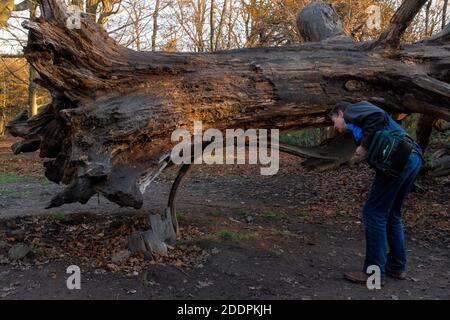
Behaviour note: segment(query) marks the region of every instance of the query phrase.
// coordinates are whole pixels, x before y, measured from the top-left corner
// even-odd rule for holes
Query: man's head
[[[345,110],[351,103],[343,101],[342,101],[333,106],[333,107],[329,114],[328,113],[329,118],[333,121],[334,127],[337,131],[341,133],[345,131],[348,128],[344,119],[344,114]]]

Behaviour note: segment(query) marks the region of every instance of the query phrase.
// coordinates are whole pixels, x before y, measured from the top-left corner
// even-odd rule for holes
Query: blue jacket
[[[383,129],[403,131],[406,135],[406,132],[390,115],[380,108],[366,101],[362,101],[346,107],[344,114],[344,120],[346,121],[347,127],[352,133],[355,141],[357,145],[361,144],[367,151],[369,149],[371,141],[375,132]],[[413,139],[413,149],[421,155],[423,154],[420,147]]]

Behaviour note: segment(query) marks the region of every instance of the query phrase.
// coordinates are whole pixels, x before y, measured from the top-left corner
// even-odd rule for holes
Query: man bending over
[[[366,284],[368,276],[367,268],[372,265],[379,266],[381,273],[381,281],[384,285],[385,275],[399,279],[405,279],[407,264],[402,217],[402,205],[405,198],[413,186],[420,169],[422,160],[422,153],[418,144],[411,139],[412,145],[412,151],[406,164],[397,178],[377,172],[369,193],[368,198],[363,208],[363,219],[365,228],[366,246],[366,255],[362,271],[346,272],[343,277],[352,282]],[[357,145],[356,155],[362,157],[366,156],[376,132],[380,130],[399,130],[406,135],[404,129],[391,118],[385,111],[366,101],[353,104],[346,102],[341,102],[335,105],[329,115],[339,133],[350,129]]]

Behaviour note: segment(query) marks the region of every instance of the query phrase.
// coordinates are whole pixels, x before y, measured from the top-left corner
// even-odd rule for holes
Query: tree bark
[[[444,0],[443,4],[442,13],[442,19],[441,23],[442,29],[444,29],[446,25],[447,11],[448,4],[448,0]]]
[[[217,27],[218,29],[215,40],[214,50],[217,50],[219,47],[219,41],[222,41],[222,35],[223,25],[225,20],[225,16],[227,8],[227,0],[224,0],[224,2],[221,13],[219,23]]]
[[[34,116],[38,113],[37,96],[37,86],[35,82],[34,81],[36,77],[36,72],[34,68],[30,65],[29,68],[29,79],[28,96],[29,112],[30,116]],[[30,1],[29,3],[30,19],[34,19],[36,17],[36,13],[37,3],[33,1]]]
[[[432,31],[432,29],[430,33],[429,27],[430,11],[430,10],[432,3],[432,1],[428,1],[428,2],[425,8],[425,35],[427,36],[431,35]]]
[[[156,50],[156,40],[158,29],[158,22],[160,6],[160,0],[156,0],[155,7],[153,15],[153,27],[151,40],[152,46],[152,51],[155,52]]]
[[[432,132],[432,130],[437,119],[433,116],[429,115],[421,115],[417,123],[416,135],[418,144],[419,144],[422,149],[424,153],[429,144],[430,139]]]
[[[215,4],[214,0],[211,0],[210,5],[210,19],[209,24],[210,22],[210,40],[209,38],[210,49],[209,47],[210,52],[214,51],[214,44],[215,22],[214,16],[215,14]]]
[[[168,154],[174,144],[170,139],[172,131],[179,128],[192,129],[194,120],[202,120],[204,129],[212,127],[222,130],[229,128],[267,128],[292,129],[328,124],[326,114],[331,106],[341,100],[355,101],[368,100],[391,112],[404,113],[420,112],[450,121],[450,74],[448,68],[450,55],[448,35],[445,31],[429,40],[399,48],[395,59],[383,57],[383,46],[375,46],[369,50],[366,43],[359,43],[342,36],[313,35],[306,26],[302,32],[307,37],[321,41],[283,47],[264,47],[208,53],[188,53],[136,52],[120,46],[96,23],[83,14],[81,30],[69,30],[65,28],[65,11],[58,0],[40,0],[42,17],[24,24],[30,30],[29,41],[24,54],[39,74],[38,82],[53,94],[53,102],[30,119],[17,119],[8,125],[11,132],[26,139],[15,146],[15,153],[40,149],[40,157],[50,158],[45,163],[46,177],[54,182],[68,184],[68,189],[52,198],[49,207],[75,202],[85,203],[97,192],[119,205],[141,208],[147,179],[160,171],[160,156]],[[382,42],[392,38],[382,34]]]
[[[3,108],[1,106],[0,108],[0,136],[3,136],[5,132],[5,119],[6,119]]]

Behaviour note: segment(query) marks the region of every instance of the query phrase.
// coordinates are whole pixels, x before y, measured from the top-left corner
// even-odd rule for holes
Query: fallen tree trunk
[[[40,149],[40,157],[50,158],[45,163],[45,174],[52,182],[69,184],[66,190],[51,200],[50,207],[76,202],[85,203],[97,192],[121,206],[142,207],[142,194],[150,178],[160,171],[160,158],[169,152],[174,143],[169,140],[174,129],[186,128],[192,131],[194,120],[203,120],[203,128],[268,128],[289,129],[324,125],[328,121],[325,116],[330,106],[341,100],[355,101],[368,100],[391,112],[404,113],[418,112],[450,121],[450,51],[449,30],[425,41],[399,48],[394,58],[385,58],[385,45],[354,42],[337,31],[326,30],[310,36],[314,42],[284,47],[264,47],[207,53],[156,53],[136,52],[120,46],[98,25],[86,15],[81,16],[81,30],[66,29],[66,13],[61,1],[55,0],[39,0],[42,17],[23,23],[30,31],[25,56],[39,74],[38,84],[50,90],[54,101],[29,120],[24,116],[9,124],[9,131],[26,139],[13,147],[15,153]],[[299,25],[307,26],[317,13],[312,12],[299,21]],[[394,21],[402,30],[389,34],[402,35],[403,25],[401,11]],[[403,19],[410,22],[411,4],[420,5],[420,1],[406,1],[409,9]],[[320,7],[329,8],[325,3],[317,2],[320,15]],[[308,34],[308,29],[304,27],[303,34]]]

